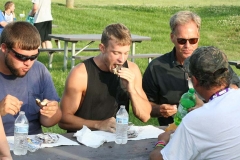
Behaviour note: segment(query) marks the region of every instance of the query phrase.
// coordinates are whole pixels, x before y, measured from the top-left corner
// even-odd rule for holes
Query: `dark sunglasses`
[[[29,60],[33,61],[34,60],[38,57],[39,53],[39,52],[35,55],[30,56],[26,56],[21,54],[17,52],[11,48],[10,49],[14,54],[17,59],[21,61],[25,61]]]
[[[186,44],[186,43],[188,40],[190,44],[196,44],[198,42],[198,38],[185,39],[183,38],[177,38],[177,42],[182,45]]]

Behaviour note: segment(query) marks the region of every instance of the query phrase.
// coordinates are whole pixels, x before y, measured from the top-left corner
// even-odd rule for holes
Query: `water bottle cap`
[[[25,112],[24,111],[20,111],[19,114],[25,114]]]
[[[195,89],[194,88],[190,88],[188,92],[193,94],[194,92],[195,94]]]
[[[125,108],[125,106],[123,105],[121,105],[120,108]]]

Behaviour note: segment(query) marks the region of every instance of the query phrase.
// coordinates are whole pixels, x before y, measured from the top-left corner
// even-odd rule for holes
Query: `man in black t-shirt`
[[[156,58],[150,63],[145,72],[143,76],[143,88],[152,106],[151,117],[158,117],[159,124],[163,126],[169,124],[173,122],[173,116],[176,112],[179,101],[182,94],[188,91],[188,76],[183,66],[184,60],[189,57],[198,46],[200,35],[201,18],[196,14],[192,12],[188,11],[180,11],[173,15],[170,20],[170,25],[171,31],[170,38],[174,46],[173,50],[171,52],[167,53],[160,57]],[[238,88],[240,84],[238,77],[229,66],[230,71],[232,76],[231,85],[232,88]]]

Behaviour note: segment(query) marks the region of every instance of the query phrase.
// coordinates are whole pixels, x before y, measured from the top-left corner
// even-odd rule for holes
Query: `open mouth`
[[[118,74],[118,72],[121,68],[121,66],[119,65],[115,65],[117,66],[113,69],[112,70],[114,74]]]

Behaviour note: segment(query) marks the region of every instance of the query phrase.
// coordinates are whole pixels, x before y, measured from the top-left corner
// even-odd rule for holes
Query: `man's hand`
[[[195,107],[189,108],[188,111],[189,112],[202,106],[203,104],[204,106],[204,102],[196,95],[198,94],[195,94],[196,98],[196,103]]]
[[[40,110],[41,115],[43,115],[49,118],[50,118],[55,115],[55,114],[59,108],[58,103],[57,101],[50,101],[46,99],[45,99],[41,102],[47,104],[43,106]]]
[[[23,102],[18,100],[16,97],[9,95],[8,94],[5,98],[0,101],[0,114],[1,116],[5,116],[7,114],[15,115],[19,112],[21,107],[23,103]]]
[[[230,84],[229,87],[233,89],[238,89],[238,86],[234,84]]]
[[[96,128],[99,130],[110,132],[115,133],[116,129],[116,119],[114,117],[110,117],[112,118],[109,118],[105,120],[101,121],[97,124],[96,123]]]
[[[158,141],[162,141],[165,142],[166,145],[169,141],[172,133],[174,133],[174,131],[172,130],[168,131],[167,131],[163,133],[158,136]]]
[[[177,112],[177,105],[163,104],[161,105],[160,106],[160,112],[162,116],[166,118],[173,115]]]
[[[122,67],[119,71],[118,69],[118,75],[121,79],[121,81],[123,88],[126,88],[127,90],[127,91],[131,92],[131,90],[135,90],[135,85],[134,83],[135,79],[135,75],[130,69]]]
[[[155,147],[155,148],[150,154],[149,159],[152,160],[163,160],[163,158],[160,152],[161,149],[162,151],[163,147],[158,146],[160,147]],[[158,136],[158,141],[163,141],[161,142],[165,143],[165,145],[169,142],[171,134],[175,132],[173,131],[167,131],[163,133]]]

